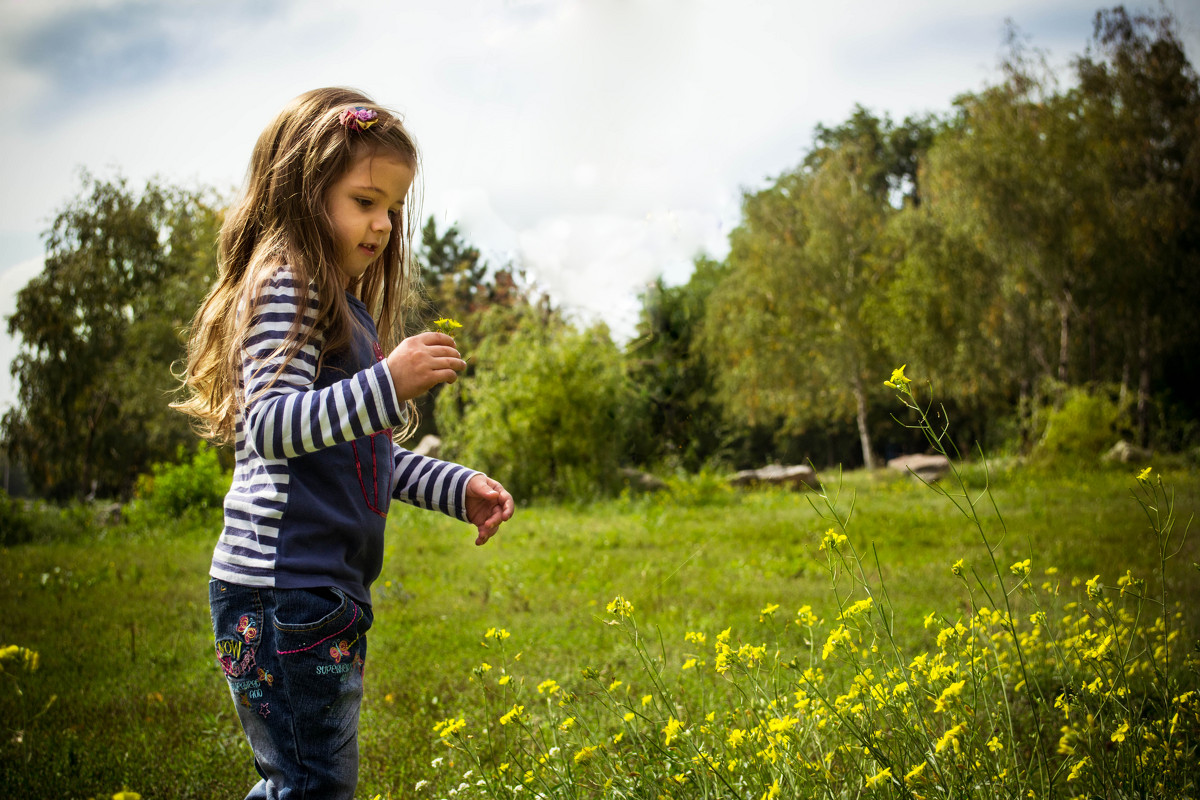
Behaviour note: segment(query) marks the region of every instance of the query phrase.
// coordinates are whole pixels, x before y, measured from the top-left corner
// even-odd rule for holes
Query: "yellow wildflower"
[[[881,782],[892,778],[892,775],[890,767],[882,770],[872,776],[868,777],[865,784],[866,788],[870,788]]]
[[[670,717],[666,726],[662,731],[665,735],[665,746],[670,746],[671,742],[680,732],[682,728],[682,722],[673,717]]]
[[[778,780],[776,778],[762,797],[762,800],[773,800],[780,795],[781,791]]]
[[[1090,761],[1090,757],[1085,756],[1073,766],[1068,774],[1067,781],[1072,781],[1076,779]]]
[[[960,747],[959,742],[957,737],[965,730],[965,723],[961,723],[949,729],[945,733],[935,744],[935,752],[940,753],[948,747],[952,747],[957,753]]]
[[[965,680],[953,683],[945,688],[938,699],[936,701],[935,712],[940,712],[945,709],[948,701],[960,695],[965,684]]]
[[[697,663],[697,658],[688,658],[682,665],[681,670],[687,670],[695,667]]]
[[[623,718],[625,722],[632,722],[636,715],[631,711],[624,714]]]
[[[1113,732],[1111,736],[1111,741],[1114,742],[1119,743],[1124,741],[1129,731],[1129,726],[1128,722],[1123,722],[1118,729]]]
[[[769,616],[773,616],[774,612],[779,608],[779,604],[769,604],[760,610],[759,622],[765,621],[765,618]]]
[[[505,714],[501,717],[499,721],[502,726],[508,724],[524,713],[524,705],[514,704],[512,708]]]
[[[922,761],[916,765],[905,774],[904,779],[906,783],[912,783],[921,776],[927,764],[927,762]]]
[[[738,728],[732,728],[729,732],[727,739],[729,747],[736,748],[745,740],[746,734],[745,730]]]
[[[488,629],[485,635],[485,639],[494,639],[497,641],[501,641],[510,637],[510,633],[506,629],[492,627]]]
[[[505,685],[509,683],[511,679],[511,675],[505,674],[498,679],[498,685]]]
[[[540,694],[554,695],[560,688],[555,679],[546,679],[537,686],[537,692]]]
[[[576,720],[575,717],[567,717],[559,726],[559,730],[565,732],[570,730],[574,725]]]
[[[1016,562],[1010,566],[1010,572],[1023,578],[1027,577],[1031,571],[1031,559],[1026,559],[1023,561]]]
[[[706,643],[706,635],[701,632],[687,632],[684,637],[686,641],[702,646]]]
[[[448,738],[462,730],[466,727],[465,719],[461,718],[456,719],[452,717],[434,725],[434,731],[438,733],[441,738]]]
[[[1149,482],[1151,477],[1152,467],[1146,467],[1137,474],[1136,479],[1140,482]]]
[[[1004,749],[1003,743],[995,735],[987,742],[987,746],[991,752],[995,753]]]
[[[595,745],[591,746],[585,746],[573,756],[574,763],[579,764],[584,762],[590,759],[599,747],[599,745]]]
[[[961,576],[963,572],[964,566],[964,560],[960,558],[953,564],[951,568],[952,574],[957,576]]]
[[[612,682],[608,687],[607,691],[611,693],[624,684],[621,680],[617,679]]]
[[[439,318],[433,323],[439,332],[450,335],[455,331],[463,327],[462,324],[450,318]]]
[[[823,535],[819,549],[824,550],[828,549],[832,550],[836,550],[847,541],[847,537],[839,533],[834,529],[831,528]]]
[[[622,618],[631,616],[634,609],[633,605],[622,596],[618,595],[611,601],[607,604],[606,608],[609,613],[613,613]]]
[[[1100,576],[1096,575],[1090,580],[1086,581],[1086,591],[1089,598],[1093,599],[1097,599],[1101,597],[1103,592],[1103,586],[1100,582]]]
[[[649,705],[652,700],[652,695],[648,694],[642,697],[641,702],[643,707]]]
[[[890,388],[902,390],[906,390],[912,381],[904,375],[904,371],[907,365],[905,364],[893,371],[890,379],[884,382],[884,385]]]
[[[873,607],[873,598],[867,598],[856,602],[847,608],[842,614],[841,619],[850,619],[861,613],[868,611]]]

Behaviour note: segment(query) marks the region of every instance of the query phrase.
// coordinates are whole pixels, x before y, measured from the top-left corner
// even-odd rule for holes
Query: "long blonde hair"
[[[223,444],[232,441],[242,398],[239,376],[254,302],[274,272],[285,265],[303,301],[309,286],[316,288],[318,303],[315,325],[303,328],[299,314],[277,355],[287,363],[316,336],[322,338],[322,354],[335,352],[349,344],[355,324],[343,289],[355,292],[374,316],[383,352],[389,352],[403,336],[404,310],[415,290],[410,241],[419,215],[414,188],[405,201],[404,213],[379,257],[347,287],[338,269],[333,229],[324,200],[326,190],[361,157],[383,153],[399,158],[417,172],[420,158],[415,142],[398,116],[361,93],[344,87],[312,90],[294,99],[261,134],[253,150],[244,189],[226,214],[219,237],[217,282],[199,308],[190,328],[186,367],[181,378],[187,397],[171,406],[193,417],[196,430],[204,437]],[[340,119],[342,112],[357,107],[374,110],[378,120],[364,130],[345,126]],[[409,402],[409,421],[415,421],[415,410]]]

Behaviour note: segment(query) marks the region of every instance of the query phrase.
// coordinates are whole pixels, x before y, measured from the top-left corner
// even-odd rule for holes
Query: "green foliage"
[[[101,517],[105,511],[93,504],[73,502],[62,507],[57,507],[38,500],[25,501],[11,497],[0,489],[0,547],[9,547],[28,543],[69,542],[94,534],[105,522]]]
[[[126,516],[132,524],[139,527],[168,523],[193,515],[206,515],[209,510],[221,508],[231,480],[230,474],[221,469],[217,450],[202,442],[189,458],[182,446],[178,449],[175,463],[156,463],[149,474],[139,476],[134,501],[126,508]]]
[[[1032,455],[1043,464],[1081,463],[1096,464],[1101,455],[1115,443],[1129,427],[1128,410],[1123,408],[1110,392],[1089,390],[1073,387],[1065,391],[1059,407],[1047,409],[1044,415],[1045,429]]]
[[[127,495],[138,476],[155,461],[169,458],[180,444],[193,440],[185,418],[167,407],[176,383],[171,366],[184,355],[182,332],[215,275],[215,239],[220,220],[215,201],[206,194],[150,183],[137,193],[121,179],[105,180],[83,173],[80,194],[61,211],[46,234],[45,269],[18,292],[16,312],[8,319],[9,332],[20,336],[22,347],[12,367],[19,384],[18,407],[4,417],[3,434],[12,455],[21,462],[36,492],[52,498]]]
[[[630,380],[637,396],[629,454],[635,463],[676,465],[692,471],[721,456],[732,432],[716,399],[713,371],[698,340],[708,299],[724,274],[724,265],[707,258],[697,258],[692,276],[684,286],[668,287],[660,278],[644,292],[637,339],[625,348]]]
[[[603,326],[581,331],[563,323],[526,314],[510,338],[491,337],[483,342],[475,354],[477,372],[440,392],[438,414],[449,456],[491,474],[518,498],[571,498],[583,501],[613,491],[617,486],[627,423],[623,410],[629,406],[630,391],[620,354]]]

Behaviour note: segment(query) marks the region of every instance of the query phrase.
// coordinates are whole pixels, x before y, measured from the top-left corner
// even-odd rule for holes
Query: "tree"
[[[1120,373],[1123,390],[1137,373],[1137,423],[1143,444],[1148,437],[1150,396],[1153,376],[1168,353],[1190,358],[1200,336],[1195,310],[1200,298],[1195,276],[1200,265],[1200,85],[1177,36],[1173,17],[1130,16],[1122,7],[1096,13],[1092,46],[1074,63],[1080,80],[1081,122],[1086,126],[1102,167],[1109,214],[1105,220],[1107,273],[1113,277],[1106,284],[1110,317],[1125,334],[1120,341]]]
[[[812,425],[854,419],[865,466],[875,464],[868,418],[871,396],[894,365],[887,351],[882,316],[896,256],[884,247],[888,221],[917,187],[916,179],[904,180],[917,154],[896,145],[896,136],[908,143],[923,139],[912,132],[923,123],[909,121],[900,135],[886,118],[877,119],[859,107],[846,124],[834,129],[817,128],[816,144],[801,167],[780,177],[768,189],[743,197],[743,221],[732,234],[727,273],[709,301],[701,339],[717,365],[718,396],[731,412],[750,426],[776,420],[782,433],[797,433]]]
[[[668,460],[693,471],[720,454],[729,434],[721,406],[717,401],[712,369],[698,340],[708,298],[724,275],[724,264],[705,257],[697,257],[690,280],[682,286],[668,287],[660,277],[644,292],[637,338],[626,348],[626,360],[640,411],[635,415],[640,427],[630,443],[635,462],[646,463]]]
[[[60,212],[45,235],[45,269],[18,292],[16,312],[7,320],[10,334],[20,334],[22,345],[11,369],[19,384],[17,408],[5,415],[2,432],[7,445],[24,466],[36,492],[57,499],[93,493],[108,496],[128,494],[137,476],[154,462],[173,459],[179,445],[195,442],[185,419],[166,405],[177,383],[171,367],[185,353],[182,332],[215,274],[215,240],[221,217],[209,193],[168,187],[152,181],[138,194],[121,178],[102,180],[84,172],[79,195]]]

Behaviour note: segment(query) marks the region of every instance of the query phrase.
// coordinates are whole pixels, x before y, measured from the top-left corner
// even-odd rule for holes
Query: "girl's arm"
[[[315,322],[317,298],[311,289],[302,296],[288,273],[281,269],[264,287],[250,312],[252,316],[245,343],[242,370],[246,398],[245,435],[259,455],[272,459],[298,456],[404,424],[406,416],[403,406],[397,401],[387,364],[383,361],[320,390],[314,390],[319,353],[318,342],[310,341],[285,366],[280,351],[296,319],[300,317],[300,335],[307,333]]]
[[[483,545],[496,533],[501,524],[512,517],[514,510],[513,498],[501,484],[484,474],[452,463],[413,453],[395,445],[394,450],[396,467],[393,477],[393,495],[396,499],[422,508],[439,510],[448,515],[476,526],[478,533],[476,544]]]

